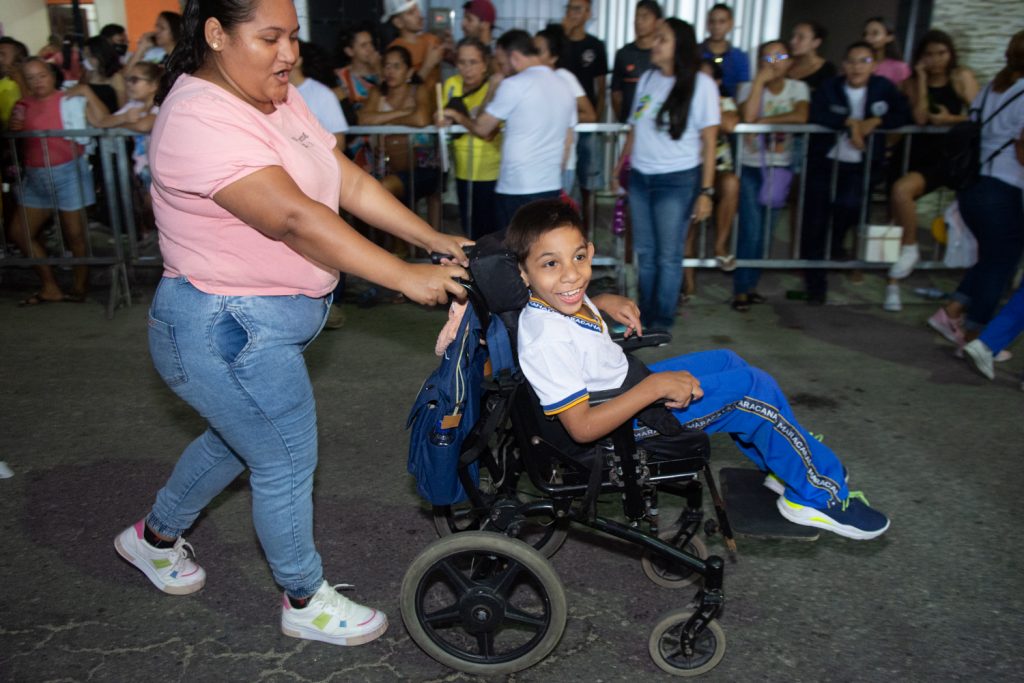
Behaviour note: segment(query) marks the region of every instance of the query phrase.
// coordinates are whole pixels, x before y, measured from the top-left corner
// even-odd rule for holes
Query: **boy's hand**
[[[616,321],[627,326],[623,337],[627,338],[634,334],[642,338],[643,334],[638,305],[629,298],[609,293],[596,296],[592,300],[595,305],[609,315]]]
[[[645,378],[644,382],[653,382],[660,399],[665,399],[667,407],[671,409],[679,409],[687,407],[692,401],[701,399],[704,393],[700,386],[700,381],[687,371],[669,371],[655,373]]]

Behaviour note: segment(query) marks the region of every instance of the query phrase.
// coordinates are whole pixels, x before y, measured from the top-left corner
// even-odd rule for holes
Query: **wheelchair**
[[[694,596],[660,616],[649,634],[648,651],[658,667],[671,675],[696,676],[712,670],[724,656],[727,638],[717,620],[724,606],[724,560],[709,553],[698,533],[721,533],[731,554],[735,551],[732,529],[710,465],[710,442],[705,433],[685,431],[663,407],[654,406],[594,444],[575,443],[557,420],[545,416],[532,389],[519,371],[485,379],[478,421],[462,446],[458,474],[469,500],[457,506],[434,506],[432,519],[441,538],[422,551],[407,569],[401,588],[401,613],[412,640],[432,658],[458,671],[480,675],[500,675],[516,672],[538,663],[555,649],[566,625],[567,609],[564,587],[548,559],[561,547],[572,524],[586,526],[639,547],[643,573],[660,587],[696,590]],[[498,316],[508,329],[514,350],[519,311],[529,298],[513,256],[496,246],[479,245],[470,256],[471,281],[464,282],[472,308],[483,324]],[[679,517],[663,524],[659,514],[659,494],[675,495],[684,503]],[[623,521],[598,514],[597,500],[619,495]],[[666,335],[649,335],[640,340],[620,340],[625,350],[667,343]],[[705,486],[713,501],[716,519],[704,519],[703,500]],[[591,394],[591,403],[610,399],[616,391]],[[643,364],[630,358],[630,375],[644,371]],[[665,429],[664,417],[676,428]]]

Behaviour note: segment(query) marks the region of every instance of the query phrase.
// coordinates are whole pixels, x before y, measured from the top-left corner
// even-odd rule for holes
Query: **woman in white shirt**
[[[759,259],[763,257],[766,242],[773,231],[780,210],[784,204],[791,178],[793,135],[784,133],[743,135],[739,144],[741,173],[740,194],[740,217],[736,257],[742,259]],[[808,87],[804,82],[786,77],[792,63],[784,42],[776,40],[763,43],[758,50],[758,68],[754,81],[740,85],[737,94],[742,120],[746,123],[768,124],[807,123],[810,97]],[[734,273],[734,294],[732,308],[740,312],[747,311],[752,303],[762,303],[764,299],[756,290],[761,270],[754,268],[738,268]],[[763,199],[781,199],[777,203]]]
[[[706,220],[711,212],[714,188],[716,141],[720,119],[719,95],[713,79],[699,71],[700,63],[694,31],[691,25],[676,18],[668,18],[659,26],[651,54],[652,68],[641,77],[636,91],[631,119],[632,127],[614,175],[616,179],[627,155],[631,164],[629,194],[639,285],[639,301],[643,326],[647,329],[667,330],[673,326],[682,280],[682,255],[689,223]]]
[[[974,100],[970,107],[980,109],[980,121],[987,121],[981,130],[980,158],[982,162],[979,180],[957,195],[961,216],[978,241],[978,261],[968,270],[949,303],[930,317],[928,325],[959,346],[978,336],[980,330],[991,320],[1001,298],[1011,281],[1024,251],[1024,31],[1019,31],[1011,39],[1006,52],[1006,65]]]

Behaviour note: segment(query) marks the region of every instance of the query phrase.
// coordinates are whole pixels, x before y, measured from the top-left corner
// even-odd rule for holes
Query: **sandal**
[[[715,259],[718,267],[725,272],[730,272],[736,269],[737,265],[736,262],[736,258],[734,254],[726,254],[728,255],[716,256]]]
[[[740,295],[735,295],[731,303],[731,307],[734,311],[741,312],[749,312],[751,304],[747,294],[742,294]]]
[[[60,303],[68,300],[67,295],[61,295],[61,297],[56,299],[45,298],[41,296],[41,292],[36,292],[23,300],[18,302],[17,307],[29,307],[47,304]]]

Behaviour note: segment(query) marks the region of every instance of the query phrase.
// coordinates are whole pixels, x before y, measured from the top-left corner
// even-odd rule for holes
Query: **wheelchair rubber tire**
[[[450,668],[470,674],[488,676],[510,674],[527,668],[543,660],[556,646],[565,630],[567,610],[564,588],[552,565],[536,549],[517,539],[490,532],[466,531],[434,541],[416,557],[408,569],[402,582],[400,603],[403,621],[413,641],[430,657]],[[423,583],[438,572],[449,578],[452,571],[458,571],[450,562],[457,557],[470,555],[475,568],[477,561],[493,561],[497,558],[520,566],[514,578],[524,571],[540,591],[538,596],[546,609],[546,614],[540,617],[530,614],[532,618],[545,621],[540,631],[513,656],[495,656],[493,661],[481,661],[479,654],[464,652],[465,658],[452,651],[454,644],[448,641],[440,642],[435,629],[424,627],[421,599],[429,588]],[[459,573],[469,584],[453,605],[456,609],[451,611],[463,636],[469,637],[464,621],[478,612],[476,605],[481,604],[486,608],[494,607],[486,591],[494,589],[494,577],[480,581]],[[497,624],[495,633],[499,632],[507,614]],[[444,608],[432,613],[444,612]]]
[[[551,558],[559,550],[566,540],[570,524],[567,519],[553,519],[549,525],[549,529],[537,538],[526,542],[547,558]],[[461,528],[458,519],[460,512],[470,513],[467,511],[453,510],[451,505],[433,506],[432,513],[433,522],[438,536],[442,538],[469,530],[479,530],[479,526],[470,521],[467,528]],[[496,534],[498,530],[493,530]]]
[[[684,568],[684,573],[678,575],[664,567],[664,562],[661,558],[655,559],[652,552],[646,549],[641,559],[641,567],[647,578],[657,585],[668,588],[679,589],[699,583],[702,579],[701,575],[691,570]],[[686,545],[684,551],[705,561],[709,556],[707,547],[698,535],[694,535]],[[659,534],[659,538],[664,541],[670,542],[676,531],[664,531]]]
[[[694,609],[690,607],[669,611],[660,617],[651,632],[649,639],[649,654],[660,669],[672,675],[684,677],[693,677],[702,675],[714,669],[721,661],[725,654],[726,640],[724,631],[716,620],[709,621],[697,640],[698,651],[692,658],[684,655],[676,642],[682,627],[694,613]]]

